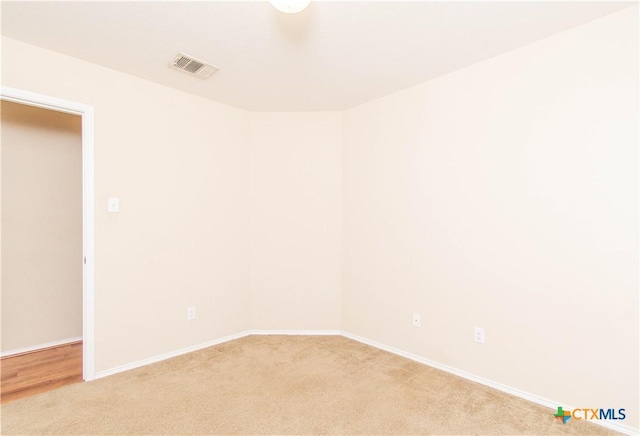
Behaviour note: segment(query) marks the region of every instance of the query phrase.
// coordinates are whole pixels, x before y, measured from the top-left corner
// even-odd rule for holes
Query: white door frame
[[[13,88],[1,86],[1,99],[22,104],[81,116],[82,122],[82,159],[83,199],[83,254],[84,258],[83,273],[83,377],[85,381],[93,380],[95,376],[94,345],[94,259],[94,236],[95,232],[94,213],[94,111],[92,106]]]

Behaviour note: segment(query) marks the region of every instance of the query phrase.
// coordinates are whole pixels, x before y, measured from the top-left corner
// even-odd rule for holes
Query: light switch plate
[[[108,200],[108,212],[112,213],[116,213],[119,212],[119,198],[113,197],[109,197]]]

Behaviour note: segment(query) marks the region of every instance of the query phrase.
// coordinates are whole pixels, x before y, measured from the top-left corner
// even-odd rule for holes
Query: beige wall
[[[82,154],[81,120],[78,116],[2,101],[1,105],[2,203],[2,271],[2,351],[4,352],[82,336]]]
[[[249,282],[248,267],[248,145],[246,112],[8,38],[2,38],[2,85],[92,105],[95,109],[95,248],[95,327],[96,371],[101,371],[240,332],[247,328],[246,308]],[[120,197],[120,214],[107,213],[108,196]],[[197,307],[197,320],[187,322],[186,309],[191,306]]]
[[[627,408],[626,424],[638,427],[638,122],[638,8],[634,7],[346,112],[343,161],[344,225],[342,329],[531,393],[577,407]],[[473,342],[473,326],[486,328],[486,345]],[[411,312],[422,314],[422,328],[411,327]]]
[[[638,220],[637,157],[638,131],[637,8],[632,8],[343,113],[249,113],[3,37],[2,84],[93,105],[96,119],[96,358],[98,371],[250,329],[332,329],[339,328],[535,394],[578,407],[626,407],[630,425],[638,426]],[[486,328],[487,344],[478,346],[471,340],[474,325]],[[106,213],[106,198],[120,196],[121,214]],[[411,327],[411,312],[422,313],[423,328]],[[198,320],[186,322],[186,307],[197,306]]]
[[[341,200],[341,157],[342,117],[340,113],[257,113],[250,114],[251,156],[250,163],[251,185],[251,226],[250,230],[251,252],[251,282],[250,307],[251,327],[257,329],[340,329],[340,303]]]

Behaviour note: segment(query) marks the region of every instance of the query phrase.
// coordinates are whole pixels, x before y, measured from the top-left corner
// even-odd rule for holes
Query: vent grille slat
[[[175,69],[179,70],[202,79],[206,79],[219,70],[217,67],[211,65],[196,59],[183,53],[179,53],[170,66]]]
[[[181,56],[174,62],[174,66],[179,67],[177,68],[182,68],[186,65],[191,61],[189,58],[182,56]]]

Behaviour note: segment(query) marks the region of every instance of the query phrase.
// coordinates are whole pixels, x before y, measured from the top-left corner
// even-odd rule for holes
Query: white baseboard
[[[23,348],[5,351],[0,354],[1,358],[7,357],[13,355],[29,352],[52,347],[59,346],[74,342],[82,341],[84,337],[81,336],[77,337],[69,338],[61,340],[45,343]]]
[[[226,342],[251,335],[340,335],[343,333],[338,330],[249,330],[232,335],[177,350],[137,361],[99,372],[95,375],[95,379],[101,378],[162,361],[168,359],[206,348]]]
[[[96,373],[95,379],[97,379],[105,377],[158,362],[199,350],[247,336],[251,333],[245,332],[240,333],[227,336],[222,338],[209,341],[170,352],[144,359],[127,364],[118,366],[113,368]]]
[[[472,374],[467,372],[393,347],[340,330],[250,330],[178,350],[102,371],[96,374],[96,379],[108,376],[154,363],[233,340],[253,335],[339,335],[409,359],[489,387],[555,410],[558,405],[562,405],[567,409],[574,409],[568,405],[555,401]],[[595,420],[591,422],[627,435],[640,435],[640,430],[630,426],[602,420]]]
[[[253,335],[306,335],[315,336],[324,335],[331,336],[342,335],[342,331],[338,330],[251,330],[246,333]]]
[[[574,407],[555,401],[515,388],[458,369],[390,346],[374,341],[343,331],[342,336],[356,341],[412,360],[455,375],[463,378],[495,389],[549,408],[555,411],[559,404],[572,411]],[[627,435],[636,435],[640,434],[640,430],[627,425],[601,420],[593,420],[592,423],[614,430]]]

